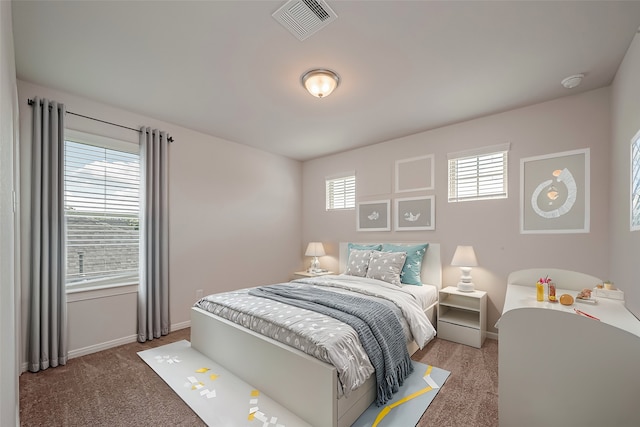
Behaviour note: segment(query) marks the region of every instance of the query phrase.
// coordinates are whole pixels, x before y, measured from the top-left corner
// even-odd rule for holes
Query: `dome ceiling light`
[[[327,69],[313,69],[303,74],[301,78],[302,84],[311,95],[319,98],[323,98],[331,94],[339,84],[341,78],[334,72]]]

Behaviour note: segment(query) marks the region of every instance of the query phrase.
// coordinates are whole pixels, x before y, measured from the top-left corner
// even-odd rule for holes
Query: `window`
[[[632,138],[631,149],[631,219],[631,231],[640,230],[640,131]]]
[[[66,245],[67,262],[66,281],[67,289],[132,284],[138,283],[139,247],[139,158],[138,145],[66,130],[64,151],[64,199],[67,240]]]
[[[462,152],[448,154],[448,201],[453,202],[488,199],[507,198],[507,155],[509,147],[509,143]]]
[[[336,178],[326,178],[326,210],[353,209],[355,208],[355,173],[347,176],[343,176]]]

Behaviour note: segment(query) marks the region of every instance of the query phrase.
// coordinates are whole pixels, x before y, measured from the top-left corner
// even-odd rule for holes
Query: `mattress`
[[[416,302],[421,306],[424,311],[431,307],[434,303],[438,301],[438,291],[436,286],[424,284],[422,286],[408,285],[402,285],[401,287],[406,291],[412,294],[416,298]]]
[[[249,295],[249,288],[206,296],[198,301],[195,306],[266,336],[298,349],[336,367],[338,374],[340,393],[346,395],[361,386],[374,371],[370,361],[360,342],[357,333],[349,326],[331,317],[304,309],[285,305],[266,298]],[[337,275],[316,278],[300,279],[293,282],[302,286],[316,286],[336,292],[352,293],[369,298],[381,299],[397,307],[398,316],[408,342],[415,340],[421,348],[435,335],[435,330],[425,315],[423,306],[434,297],[427,287],[422,290],[404,288],[423,288],[415,286],[398,287],[378,280],[349,276]]]

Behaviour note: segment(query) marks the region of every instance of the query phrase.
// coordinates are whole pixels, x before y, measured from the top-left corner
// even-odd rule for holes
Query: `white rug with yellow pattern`
[[[137,353],[182,399],[209,427],[312,427],[304,421],[271,399],[192,348],[188,341],[183,340]],[[377,407],[373,403],[351,427],[415,426],[420,418],[450,374],[449,372],[414,361],[414,371],[395,395],[393,400],[383,407]]]
[[[138,354],[182,399],[209,427],[312,427],[305,422],[271,399],[235,376],[192,348],[188,341],[183,340],[140,352]]]
[[[411,427],[416,425],[451,373],[439,368],[413,361],[414,372],[408,377],[390,402],[381,407],[377,407],[374,402],[359,418],[351,427],[389,427],[394,426]]]

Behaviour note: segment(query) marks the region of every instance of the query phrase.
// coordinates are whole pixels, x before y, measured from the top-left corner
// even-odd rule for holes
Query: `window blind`
[[[138,277],[139,253],[139,155],[103,147],[67,140],[65,144],[65,160],[64,171],[65,187],[64,196],[67,237],[67,286],[111,284],[115,283],[122,284],[136,282]]]
[[[482,153],[475,149],[473,155],[461,153],[449,156],[448,165],[448,202],[454,202],[507,197],[507,149]],[[486,150],[491,151],[497,147],[491,147]]]
[[[631,226],[631,231],[640,230],[640,131],[632,141],[631,150]]]
[[[354,175],[337,178],[326,179],[326,210],[349,209],[355,208],[355,175]]]

